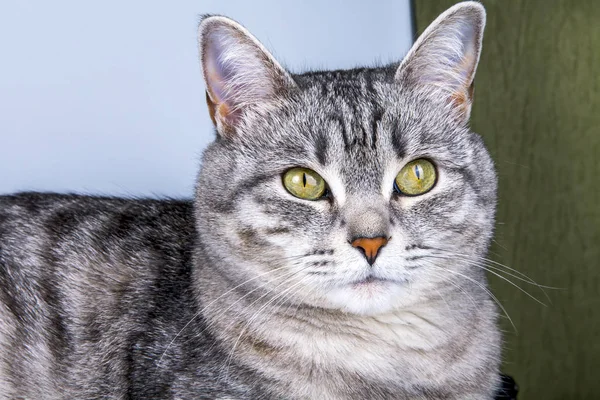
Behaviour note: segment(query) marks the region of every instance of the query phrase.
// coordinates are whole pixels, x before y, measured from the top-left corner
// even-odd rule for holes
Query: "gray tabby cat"
[[[217,139],[205,150],[194,201],[126,199],[31,193],[0,197],[0,399],[492,399],[499,382],[501,339],[496,325],[497,311],[488,294],[483,270],[472,265],[485,254],[492,236],[496,196],[496,178],[492,162],[480,137],[468,130],[474,76],[481,47],[486,12],[478,2],[463,2],[446,11],[425,31],[401,63],[381,68],[315,72],[291,76],[240,24],[218,15],[204,18],[200,26],[200,49],[210,114],[216,126]]]

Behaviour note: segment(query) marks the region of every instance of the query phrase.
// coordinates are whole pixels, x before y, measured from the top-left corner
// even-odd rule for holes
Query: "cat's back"
[[[163,343],[164,338],[152,337],[151,331],[173,336],[169,327],[182,305],[190,302],[189,288],[195,229],[192,202],[177,200],[125,199],[71,195],[23,193],[9,196],[0,196],[0,397],[53,398],[51,394],[76,393],[83,398],[94,398],[101,394],[121,398],[134,371],[129,360],[137,350],[152,353],[153,343]],[[161,324],[165,329],[152,329]]]
[[[91,268],[110,275],[112,264],[138,265],[138,261],[145,261],[158,257],[177,258],[192,249],[194,232],[193,209],[191,201],[180,200],[130,199],[111,197],[99,197],[65,194],[35,193],[31,192],[5,196],[0,196],[0,264],[4,271],[18,263],[20,273],[30,273],[32,277],[41,275],[47,267],[57,267],[63,273],[74,273]]]
[[[67,194],[25,192],[12,195],[0,196],[0,254],[7,255],[23,247],[23,239],[28,245],[37,246],[38,252],[52,242],[57,243],[67,239],[65,246],[81,244],[81,240],[86,240],[88,244],[98,248],[118,247],[124,245],[147,244],[150,240],[158,245],[181,246],[181,241],[170,242],[169,239],[190,239],[194,232],[193,211],[192,202],[187,200],[163,199],[132,199],[112,197],[102,197]]]

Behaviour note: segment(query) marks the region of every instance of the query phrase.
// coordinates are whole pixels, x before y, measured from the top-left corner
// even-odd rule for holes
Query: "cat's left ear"
[[[472,103],[474,78],[481,51],[486,15],[484,7],[478,2],[469,1],[455,5],[440,15],[423,33],[415,43],[396,71],[395,79],[413,90],[419,90],[446,101],[455,113],[456,118],[462,122],[467,122],[469,117]]]
[[[206,16],[199,25],[199,46],[202,69],[207,88],[207,102],[211,118],[221,136],[227,136],[233,134],[243,118],[245,111],[252,108],[258,108],[282,95],[288,90],[296,86],[292,78],[254,36],[238,23],[228,18],[220,16]]]

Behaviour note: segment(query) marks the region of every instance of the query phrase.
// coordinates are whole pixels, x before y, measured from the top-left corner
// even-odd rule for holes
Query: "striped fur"
[[[291,74],[285,71],[248,31],[225,17],[205,17],[200,27],[202,63],[217,137],[204,153],[193,201],[102,198],[73,195],[26,193],[0,197],[0,399],[151,399],[492,399],[497,386],[501,343],[495,307],[488,294],[485,274],[472,262],[485,255],[493,232],[496,192],[494,165],[480,137],[468,129],[473,77],[479,57],[485,14],[479,3],[465,2],[450,9],[431,25],[402,63],[384,67]],[[424,157],[435,163],[439,179],[431,191],[415,198],[399,195],[393,188],[394,177],[407,162]],[[297,166],[313,169],[327,181],[329,197],[310,202],[291,196],[282,185],[282,173]],[[389,236],[372,267],[350,242],[353,237]],[[461,257],[439,257],[458,252]]]

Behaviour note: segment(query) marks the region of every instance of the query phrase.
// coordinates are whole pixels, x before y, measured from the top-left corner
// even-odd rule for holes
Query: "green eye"
[[[283,175],[283,182],[285,187],[290,193],[296,197],[308,200],[316,200],[322,197],[325,192],[326,187],[324,179],[314,171],[304,168],[292,168]]]
[[[423,159],[417,159],[405,165],[398,174],[395,179],[395,184],[396,188],[400,193],[411,196],[421,195],[427,192],[432,188],[436,181],[436,171],[434,166],[430,161]]]

